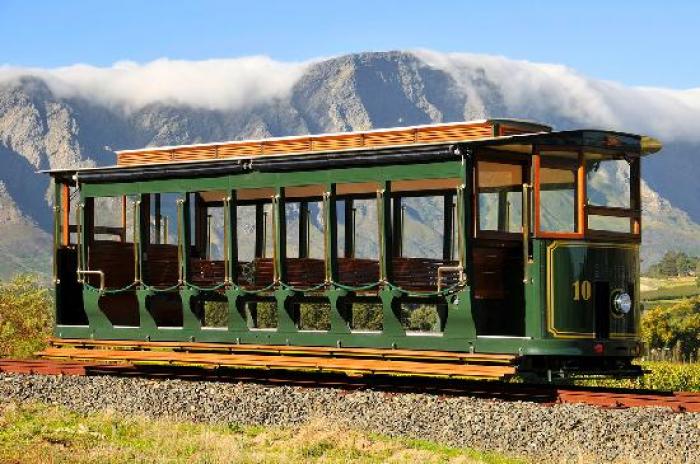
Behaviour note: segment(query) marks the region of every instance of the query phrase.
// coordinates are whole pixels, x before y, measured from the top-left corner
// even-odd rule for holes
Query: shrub
[[[40,285],[37,277],[29,275],[21,275],[5,283],[0,283],[0,357],[30,357],[34,352],[43,348],[51,334],[53,323],[53,299],[49,290]]]
[[[679,344],[685,358],[700,350],[700,296],[681,301],[669,306],[656,306],[644,312],[641,322],[641,335],[646,344],[651,348],[673,347]]]
[[[579,385],[612,387],[623,388],[637,388],[670,391],[689,391],[700,392],[700,364],[696,363],[690,364],[686,364],[670,362],[641,362],[642,367],[649,372],[641,377],[634,379],[619,379],[581,380],[574,382]]]

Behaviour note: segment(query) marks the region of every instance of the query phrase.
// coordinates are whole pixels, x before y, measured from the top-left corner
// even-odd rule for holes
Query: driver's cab
[[[521,337],[547,335],[540,332],[541,318],[526,317],[527,307],[540,314],[547,310],[547,327],[552,337],[562,333],[607,338],[613,331],[608,321],[609,301],[613,293],[634,293],[638,276],[638,246],[641,232],[640,157],[644,152],[639,137],[600,131],[572,131],[524,138],[513,143],[484,145],[474,150],[473,243],[473,311],[478,335],[484,337]],[[568,308],[584,304],[591,308],[580,308],[585,314],[565,315],[559,325],[567,329],[558,330],[555,319]],[[612,249],[632,249],[628,258],[617,257]],[[526,285],[538,285],[538,290],[526,292]],[[625,329],[632,331],[637,318]]]

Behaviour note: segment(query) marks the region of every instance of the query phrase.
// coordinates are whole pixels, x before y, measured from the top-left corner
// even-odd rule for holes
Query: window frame
[[[587,238],[609,240],[641,241],[641,215],[640,158],[636,157],[627,158],[622,154],[613,157],[619,159],[623,159],[630,163],[630,208],[588,205],[585,149],[581,147],[549,147],[541,146],[533,150],[532,163],[533,223],[533,233],[535,238],[562,239],[582,239]],[[572,163],[576,168],[575,232],[562,232],[542,230],[540,221],[541,191],[540,177],[543,161],[546,157],[546,151],[556,151],[576,152],[578,161]],[[594,229],[589,228],[589,216],[627,217],[630,221],[630,232],[624,232]]]
[[[522,170],[522,182],[525,184],[530,177],[531,166],[528,159],[520,156],[510,156],[505,153],[487,153],[484,155],[480,154],[476,158],[474,165],[473,186],[474,186],[473,207],[474,225],[473,223],[474,237],[478,239],[490,239],[514,241],[518,240],[522,240],[522,229],[518,232],[512,232],[489,230],[482,230],[480,227],[481,220],[480,215],[480,203],[479,198],[480,194],[479,181],[480,173],[479,162],[485,162],[507,164],[520,166]],[[528,212],[522,211],[523,219],[527,218]],[[519,193],[522,195],[522,185]]]

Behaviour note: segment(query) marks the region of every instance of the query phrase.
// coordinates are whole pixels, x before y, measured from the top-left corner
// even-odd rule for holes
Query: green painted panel
[[[638,298],[639,253],[637,244],[615,244],[557,241],[548,244],[546,252],[546,286],[547,330],[553,337],[568,338],[594,338],[596,334],[596,323],[600,327],[601,321],[596,321],[596,317],[608,319],[609,331],[612,338],[628,336],[635,333],[640,309]],[[621,315],[612,310],[612,297],[621,290],[633,295],[634,309],[626,315]]]
[[[454,177],[459,177],[461,172],[460,161],[448,162],[390,166],[365,168],[333,169],[329,170],[296,172],[274,173],[251,172],[218,177],[143,181],[93,184],[81,183],[81,197],[116,196],[127,194],[204,191],[211,190],[246,188],[295,186],[325,183],[345,183],[390,180],[409,180]]]

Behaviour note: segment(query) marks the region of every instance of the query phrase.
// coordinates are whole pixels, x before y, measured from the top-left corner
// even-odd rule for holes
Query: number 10
[[[592,293],[592,286],[590,281],[585,280],[583,281],[574,281],[572,285],[573,285],[573,294],[574,292],[573,300],[578,301],[582,299],[586,301],[590,300]]]

